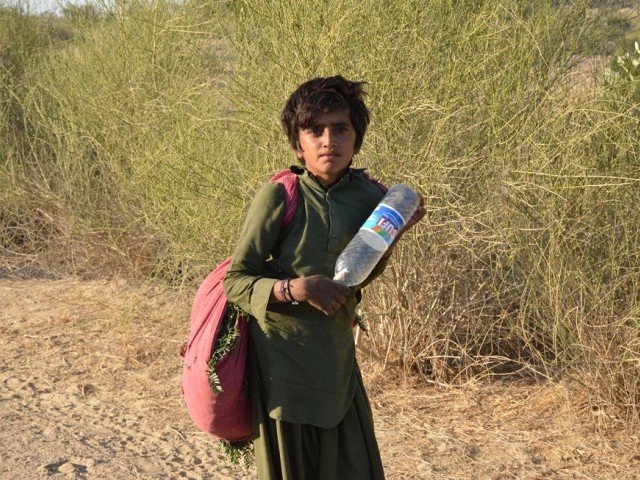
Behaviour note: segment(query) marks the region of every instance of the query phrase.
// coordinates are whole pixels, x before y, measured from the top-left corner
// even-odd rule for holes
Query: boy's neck
[[[322,180],[307,169],[305,169],[310,177],[315,181],[322,187],[324,191],[328,191],[332,187],[338,183],[350,170],[350,167],[348,167],[333,181],[327,182]]]

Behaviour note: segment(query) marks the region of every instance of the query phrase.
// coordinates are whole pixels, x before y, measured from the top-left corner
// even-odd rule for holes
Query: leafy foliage
[[[227,306],[224,317],[221,323],[220,330],[215,340],[212,350],[212,354],[208,364],[207,372],[209,377],[209,382],[212,390],[216,395],[223,391],[216,369],[218,363],[237,347],[240,336],[240,334],[237,328],[238,316],[247,316],[238,305],[230,303]]]
[[[253,459],[253,443],[249,440],[233,442],[223,441],[218,442],[223,452],[232,463],[237,465],[242,461],[246,466],[250,465]]]
[[[637,102],[640,102],[640,43],[635,41],[633,52],[618,56],[612,61],[610,66],[605,71],[605,85],[610,89],[620,95],[630,98]]]

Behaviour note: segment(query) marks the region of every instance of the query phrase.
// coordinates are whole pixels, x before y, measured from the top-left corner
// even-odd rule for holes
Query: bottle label
[[[365,222],[362,228],[378,235],[383,238],[388,248],[396,237],[398,233],[404,226],[405,222],[401,214],[390,206],[380,203]]]

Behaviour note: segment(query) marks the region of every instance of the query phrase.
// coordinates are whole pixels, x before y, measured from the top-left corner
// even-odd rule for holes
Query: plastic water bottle
[[[396,184],[391,187],[378,205],[337,259],[335,270],[334,279],[348,286],[355,286],[360,284],[365,280],[407,222],[414,213],[419,204],[419,195],[408,187],[402,184]]]

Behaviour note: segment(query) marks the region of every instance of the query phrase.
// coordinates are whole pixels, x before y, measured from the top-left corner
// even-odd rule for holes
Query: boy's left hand
[[[402,233],[406,232],[410,228],[416,224],[425,216],[426,212],[424,205],[424,198],[422,194],[418,193],[419,199],[420,199],[418,207],[401,232]]]

